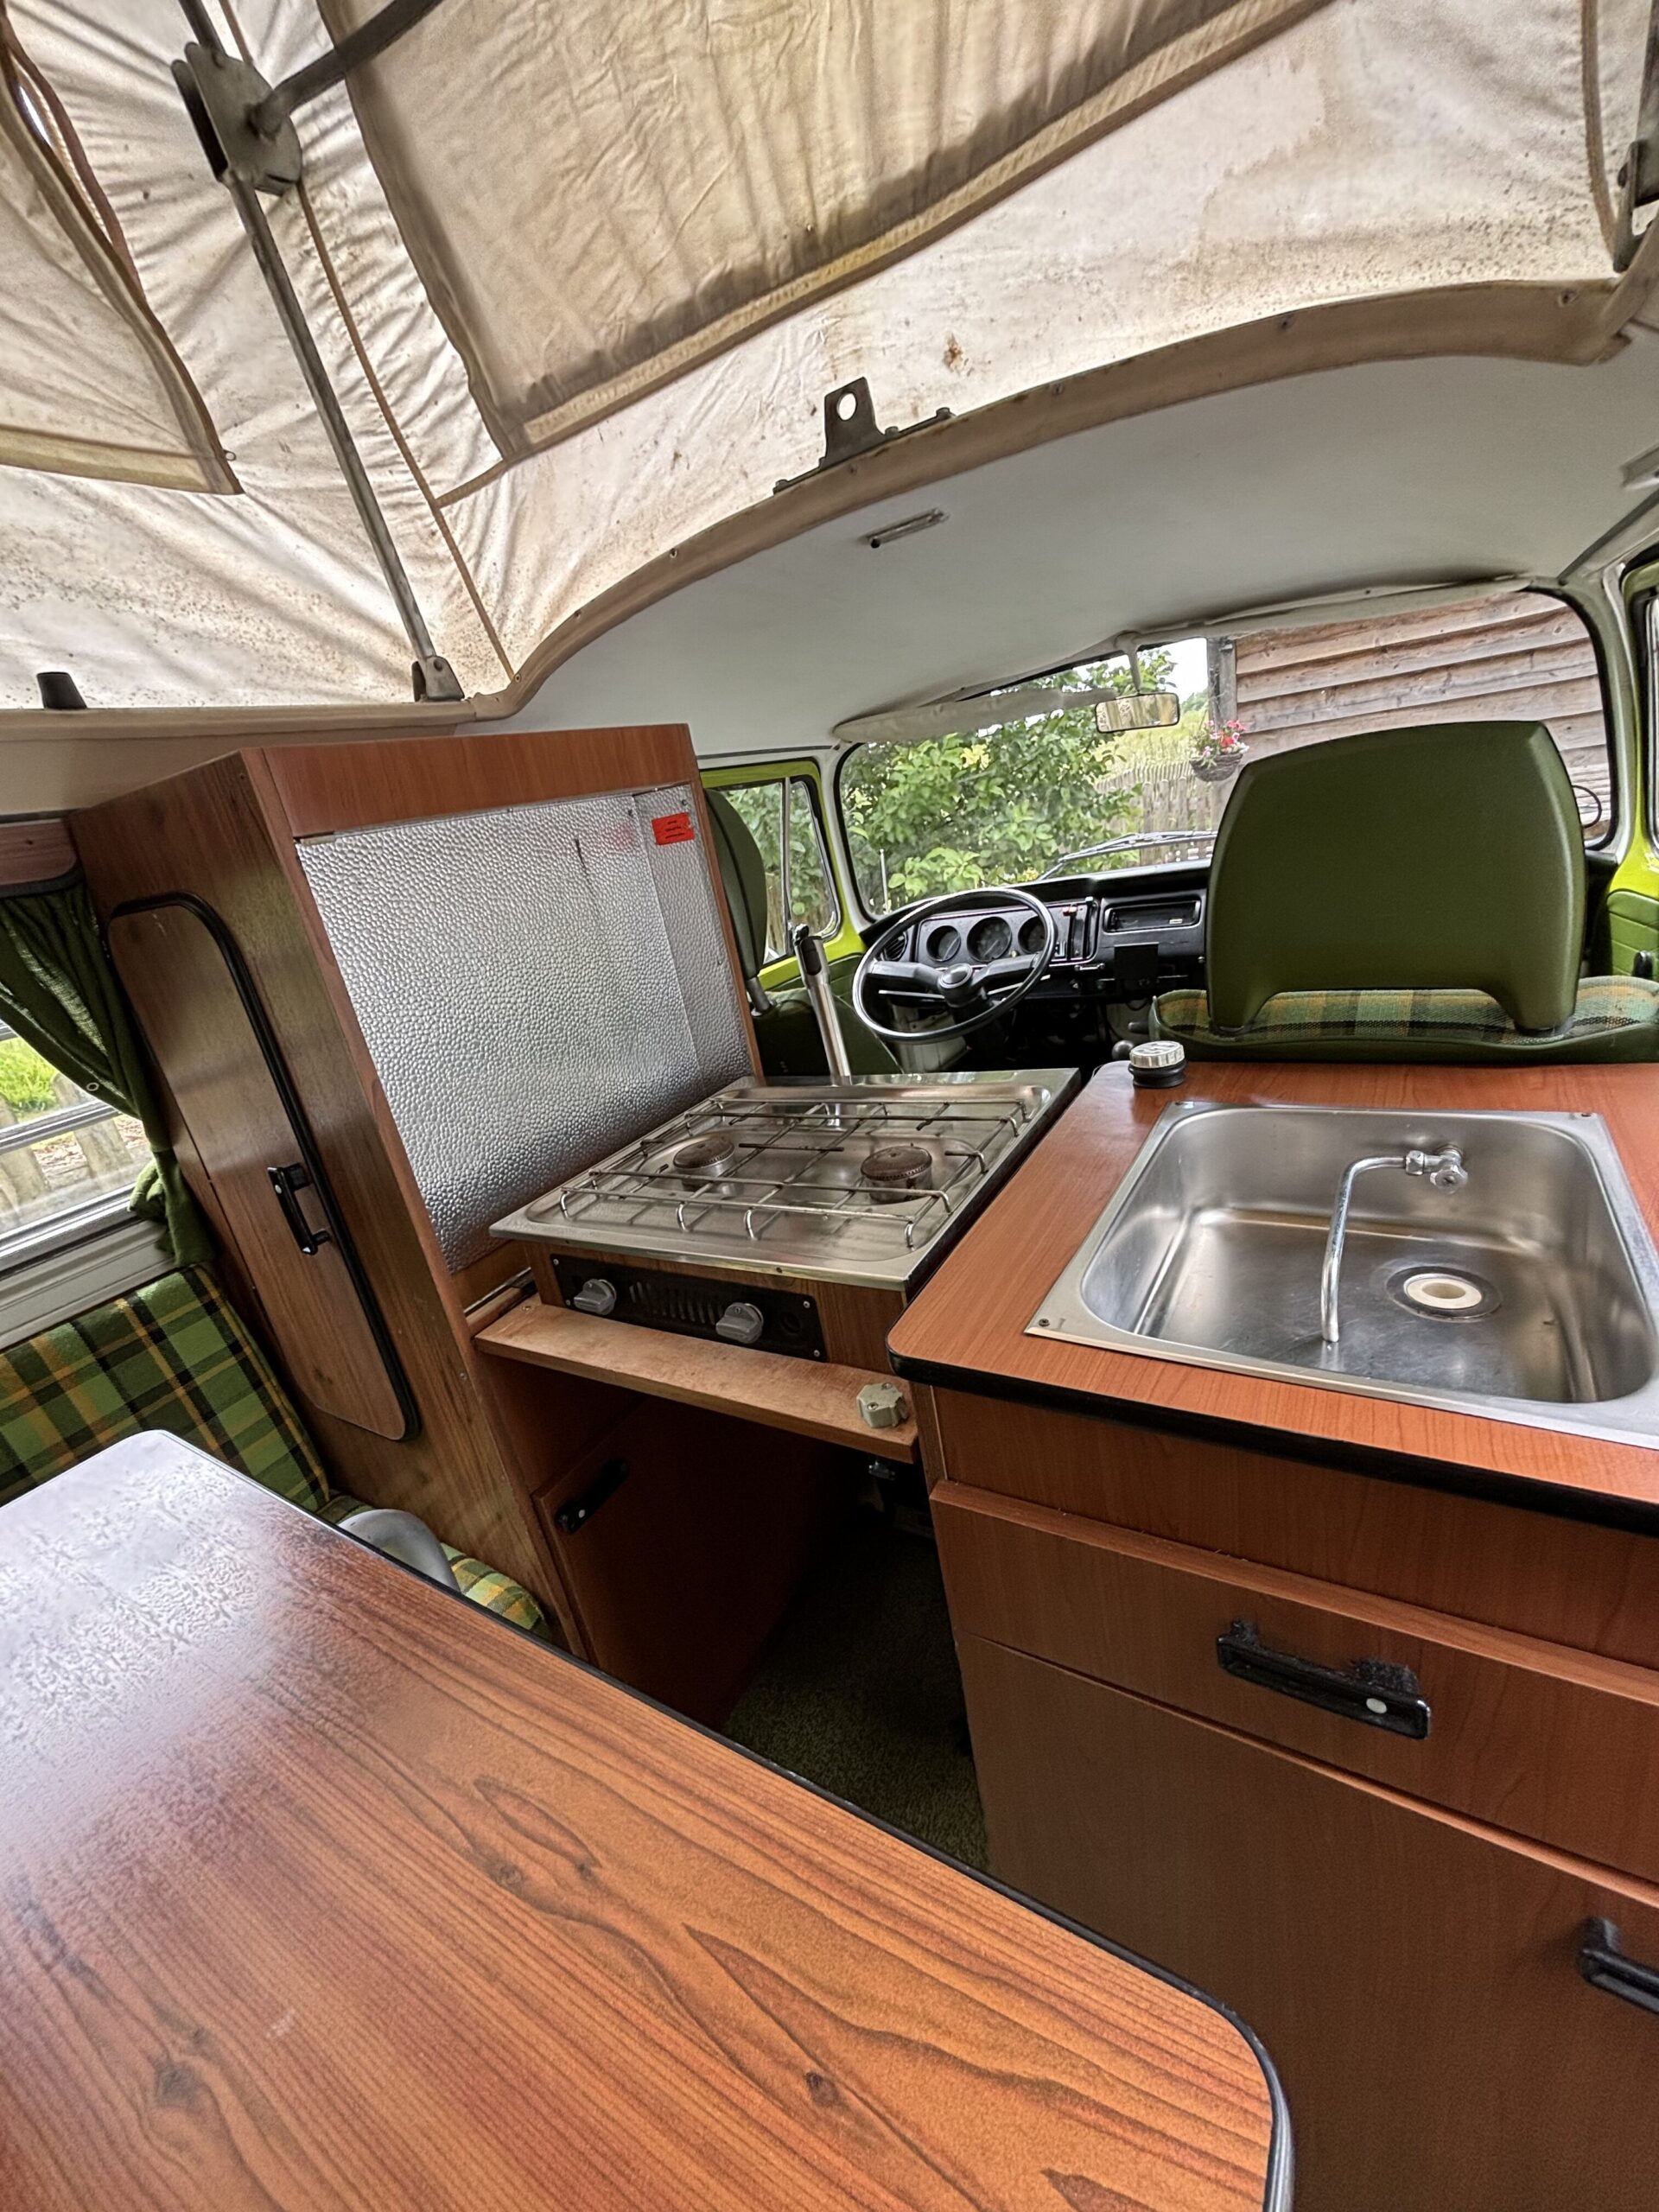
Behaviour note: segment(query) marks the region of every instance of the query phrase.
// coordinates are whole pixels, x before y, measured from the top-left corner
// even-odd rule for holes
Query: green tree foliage
[[[57,1073],[43,1058],[20,1038],[8,1034],[0,1037],[0,1098],[13,1109],[14,1117],[20,1118],[46,1110],[56,1103]]]
[[[1030,881],[1067,854],[1142,827],[1140,787],[1108,788],[1124,766],[1124,739],[1096,731],[1092,708],[1080,708],[1020,721],[959,738],[864,747],[849,760],[840,779],[841,799],[855,870],[867,903],[882,912],[915,899],[995,883]],[[1039,681],[1057,691],[1088,688],[1132,689],[1128,671],[1121,664],[1084,665]],[[1142,681],[1150,687],[1166,683],[1172,668],[1168,655],[1152,652],[1141,657]]]

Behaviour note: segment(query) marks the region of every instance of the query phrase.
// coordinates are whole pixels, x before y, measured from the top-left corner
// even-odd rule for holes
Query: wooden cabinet
[[[1659,2196],[1659,2015],[1589,1985],[1577,1967],[1586,1925],[1608,1919],[1632,1957],[1659,1967],[1659,1891],[969,1635],[958,1639],[995,1869],[1002,1878],[1205,1988],[1236,2010],[1262,2037],[1287,2090],[1296,2142],[1300,2212],[1646,2212]]]
[[[1659,1535],[1559,1512],[1475,1495],[1413,1478],[1413,1462],[1395,1458],[1368,1472],[1273,1450],[1270,1433],[1224,1441],[1105,1417],[936,1389],[934,1434],[924,1438],[930,1474],[1098,1522],[1146,1533],[1659,1670]],[[931,1284],[907,1314],[905,1328],[936,1294]],[[1541,1491],[1541,1505],[1561,1503]]]
[[[583,1650],[581,1625],[535,1506],[535,1495],[586,1448],[591,1410],[577,1386],[547,1382],[528,1456],[469,1336],[464,1307],[512,1271],[516,1255],[500,1247],[463,1271],[449,1268],[307,873],[302,840],[683,783],[701,810],[694,753],[682,727],[371,741],[244,751],[75,816],[71,825],[92,893],[163,1084],[182,1161],[229,1248],[232,1265],[335,1481],[368,1503],[415,1511],[448,1541],[524,1582],[557,1615],[574,1648]],[[286,1218],[270,1168],[302,1166]],[[330,1241],[302,1252],[294,1227],[331,1230]]]
[[[1659,1882],[1659,1676],[1649,1670],[1356,1591],[944,1483],[931,1500],[953,1620],[957,1627],[1540,1841]],[[1380,1685],[1408,1675],[1415,1691],[1367,1702],[1358,1683],[1361,1672]],[[1236,1623],[1255,1634],[1258,1652],[1230,1634]]]
[[[233,942],[219,943],[209,919],[184,903],[118,912],[108,927],[111,954],[155,1059],[164,1068],[196,1161],[207,1177],[303,1402],[346,1424],[401,1441],[416,1423],[415,1409],[373,1294],[335,1207],[280,1054]],[[272,1181],[287,1178],[281,1198]]]
[[[588,1656],[607,1672],[706,1723],[722,1722],[832,1518],[844,1504],[859,1463],[848,1453],[801,1437],[671,1402],[625,1400],[627,1409],[537,1497],[538,1513],[580,1621]]]
[[[1623,1998],[1590,1983],[1578,1964],[1591,1923],[1611,1921],[1624,1955],[1659,1970],[1659,1537],[1433,1487],[1400,1462],[1385,1476],[1079,1414],[942,1390],[923,1442],[996,1874],[1219,1996],[1260,2032],[1284,2081],[1297,2143],[1300,2212],[1624,2212],[1659,2202],[1659,1971]],[[1352,1683],[1356,1662],[1410,1671],[1428,1732],[1409,1736],[1307,1700],[1223,1668],[1217,1641],[1244,1623],[1258,1651]]]

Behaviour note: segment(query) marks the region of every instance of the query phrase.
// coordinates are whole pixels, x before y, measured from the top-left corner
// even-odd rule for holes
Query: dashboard
[[[1056,947],[1049,969],[1034,996],[1070,996],[1084,991],[1109,999],[1136,999],[1202,978],[1205,894],[1200,870],[1190,880],[1154,888],[1145,885],[1032,892],[1051,908],[1056,925]],[[965,905],[961,911],[918,923],[892,955],[940,967],[962,962],[982,963],[1040,952],[1044,931],[1036,916],[1014,909],[988,907],[979,914]]]

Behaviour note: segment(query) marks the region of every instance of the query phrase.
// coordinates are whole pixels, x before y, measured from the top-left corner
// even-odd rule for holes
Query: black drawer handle
[[[1319,1707],[1366,1725],[1420,1740],[1430,1732],[1431,1710],[1411,1669],[1383,1661],[1359,1660],[1343,1671],[1263,1648],[1254,1624],[1236,1619],[1217,1642],[1217,1660],[1224,1670],[1239,1679]]]
[[[315,1256],[323,1244],[332,1241],[332,1231],[326,1227],[314,1228],[306,1219],[296,1193],[312,1185],[312,1177],[302,1163],[297,1163],[268,1168],[268,1176],[297,1247],[304,1256]]]
[[[619,1489],[630,1472],[629,1461],[618,1457],[603,1463],[589,1489],[557,1509],[553,1518],[559,1532],[570,1535],[582,1529]]]
[[[1591,1918],[1586,1923],[1577,1964],[1581,1976],[1592,1986],[1649,2012],[1659,2013],[1659,1969],[1639,1963],[1620,1950],[1618,1926],[1605,1918]]]

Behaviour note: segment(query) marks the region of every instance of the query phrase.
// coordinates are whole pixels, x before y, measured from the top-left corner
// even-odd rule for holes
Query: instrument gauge
[[[976,962],[991,962],[1005,957],[1012,950],[1014,938],[1008,922],[1000,915],[986,917],[976,923],[969,932],[967,943],[969,954]]]

